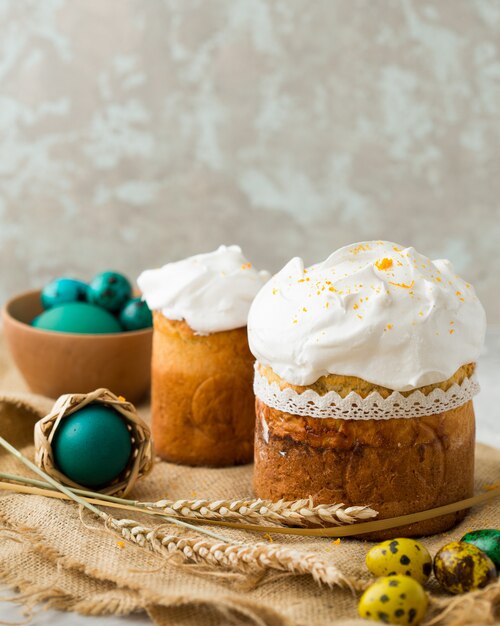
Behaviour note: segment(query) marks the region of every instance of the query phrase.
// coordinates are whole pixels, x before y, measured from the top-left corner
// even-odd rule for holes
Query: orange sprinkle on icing
[[[125,543],[124,541],[118,541],[117,540],[116,545],[119,549],[124,549],[126,544]]]
[[[253,265],[249,262],[241,265],[241,269],[246,270],[251,268],[252,266]]]
[[[414,287],[415,282],[413,279],[412,282],[410,284],[400,283],[390,282],[388,283],[394,286],[406,289],[410,289]]]
[[[339,538],[338,538],[331,542],[332,544],[333,545],[339,545],[341,543],[341,539]]]
[[[462,294],[460,291],[456,291],[456,295],[459,296],[463,295]]]
[[[362,251],[365,251],[370,250],[370,246],[369,245],[365,245],[361,244],[351,249],[351,251],[353,254],[357,254]]]
[[[360,307],[359,306],[358,304],[354,304],[353,307],[354,310],[356,310]]]
[[[126,400],[124,396],[120,395],[119,397],[118,395],[118,400],[121,402],[126,402]]]
[[[453,334],[454,333],[454,329],[450,329],[449,332],[449,334]]]
[[[381,259],[380,259],[375,262],[375,266],[380,270],[386,270],[393,266],[393,260],[389,258],[383,258]]]
[[[387,324],[387,329],[390,330],[393,328],[393,324]]]

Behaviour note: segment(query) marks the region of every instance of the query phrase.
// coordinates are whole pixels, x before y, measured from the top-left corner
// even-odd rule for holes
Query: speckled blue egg
[[[45,310],[65,303],[86,301],[87,297],[88,285],[81,281],[69,278],[57,278],[45,286],[41,293],[41,303]]]
[[[130,282],[125,276],[119,273],[110,271],[106,271],[95,276],[92,280],[89,287],[88,298],[89,302],[115,313],[119,311],[131,297],[132,289]]]
[[[92,404],[79,410],[62,421],[56,431],[52,444],[55,464],[60,471],[73,481],[88,487],[102,487],[117,478],[126,467],[132,452],[131,436],[125,422],[119,413],[112,408],[97,404]]]
[[[120,313],[119,320],[123,328],[129,331],[138,330],[152,327],[152,315],[147,303],[139,297],[131,299],[125,306]]]
[[[111,313],[99,307],[87,303],[79,302],[73,302],[54,307],[42,313],[32,321],[32,326],[40,329],[57,332],[92,334],[117,333],[123,331],[118,321]]]

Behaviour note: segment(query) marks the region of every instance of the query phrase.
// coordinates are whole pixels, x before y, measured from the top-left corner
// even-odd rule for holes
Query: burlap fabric
[[[0,493],[0,581],[22,593],[22,601],[28,605],[38,604],[89,615],[130,613],[145,609],[154,623],[184,626],[227,624],[268,626],[362,624],[367,623],[356,618],[357,597],[348,590],[321,588],[308,576],[267,575],[257,580],[166,560],[137,546],[123,543],[97,520],[88,515],[82,516],[73,504],[30,495]],[[251,466],[219,470],[187,467],[158,463],[149,477],[137,485],[131,497],[143,499],[207,497],[216,498],[244,497],[251,494]],[[33,423],[51,407],[53,401],[21,392],[22,383],[14,372],[0,343],[0,433],[26,455],[33,457]],[[434,587],[430,617],[444,624],[470,624],[493,623],[500,604],[500,585],[496,584],[481,592],[456,599],[445,596]],[[338,545],[328,539],[286,538],[274,534],[273,541],[297,545],[302,551],[320,554],[331,560],[352,580],[370,581],[363,561],[371,543],[344,539]],[[444,543],[458,538],[471,528],[498,527],[500,518],[500,502],[496,501],[472,512],[461,525],[446,534],[423,540],[433,554]],[[500,451],[478,445],[476,478],[478,491],[500,480]],[[0,471],[21,474],[27,470],[3,450],[0,454]],[[221,535],[251,542],[263,537],[220,528]],[[154,526],[154,518],[142,518],[129,512],[123,515]]]

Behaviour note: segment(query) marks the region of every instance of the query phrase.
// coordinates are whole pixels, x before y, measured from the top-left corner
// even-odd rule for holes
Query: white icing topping
[[[137,282],[150,309],[161,311],[166,318],[174,320],[185,320],[195,333],[202,335],[229,330],[246,326],[249,308],[255,295],[270,276],[268,272],[255,270],[243,255],[239,246],[220,246],[215,252],[196,255],[180,261],[168,264],[159,269],[147,270],[140,275]]]
[[[305,270],[302,259],[294,258],[262,288],[256,297],[249,313],[248,326],[250,348],[258,361],[271,367],[282,378],[292,384],[309,386],[322,376],[330,373],[358,377],[390,389],[402,391],[440,382],[452,376],[460,366],[477,360],[483,343],[486,325],[485,312],[472,287],[456,275],[450,262],[443,260],[431,261],[410,247],[405,249],[393,243],[379,241],[359,243],[342,248],[320,263]]]

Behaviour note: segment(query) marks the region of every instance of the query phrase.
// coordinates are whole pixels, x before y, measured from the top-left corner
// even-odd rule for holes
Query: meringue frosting
[[[165,317],[172,320],[185,320],[196,334],[203,335],[234,329],[246,326],[249,308],[255,296],[271,275],[265,271],[256,271],[243,255],[239,246],[220,246],[216,251],[196,255],[177,262],[169,263],[158,269],[146,270],[139,277],[137,282],[150,309],[162,312]]]
[[[249,345],[258,362],[271,367],[281,378],[292,384],[305,386],[330,373],[356,377],[393,390],[404,391],[447,380],[462,365],[477,360],[484,340],[486,321],[485,312],[471,285],[460,278],[448,260],[431,261],[411,247],[406,248],[388,241],[369,241],[343,247],[318,264],[305,268],[301,258],[294,258],[261,289],[251,307],[248,320]]]

